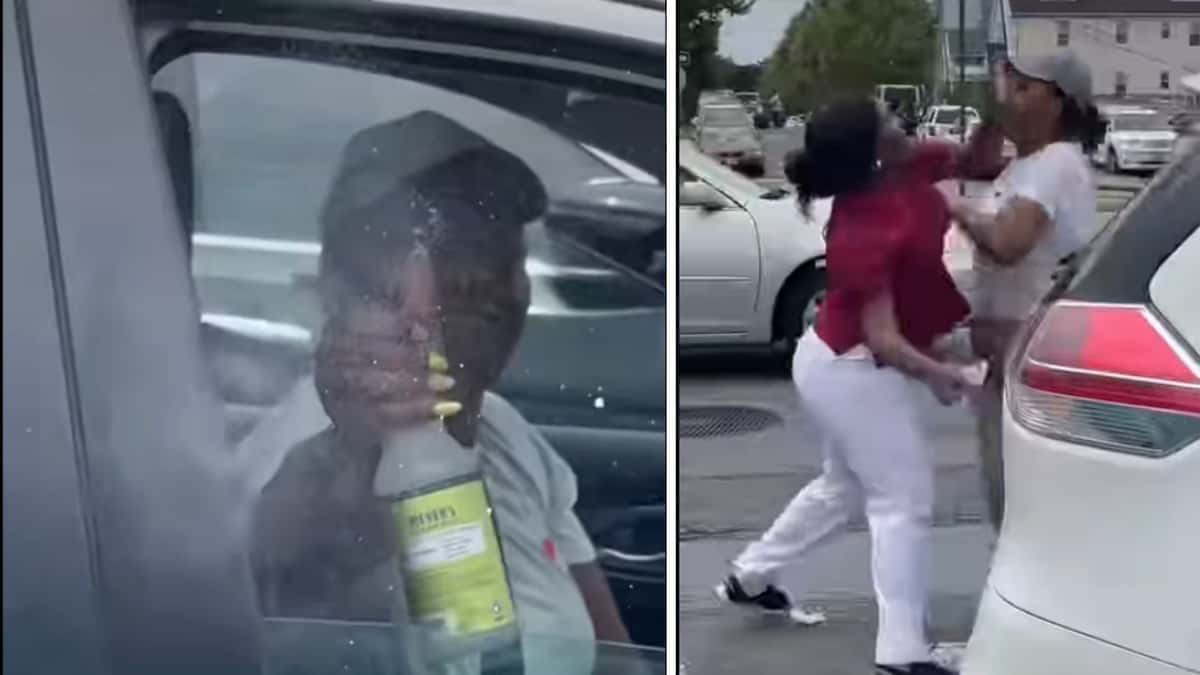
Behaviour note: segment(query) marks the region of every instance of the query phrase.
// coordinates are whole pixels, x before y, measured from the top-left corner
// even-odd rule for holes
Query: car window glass
[[[740,108],[728,107],[730,108],[709,108],[702,111],[701,118],[701,126],[746,126],[750,124],[748,117],[744,110]]]
[[[960,118],[960,110],[956,109],[941,109],[936,112],[936,124],[950,124],[957,123]]]
[[[1113,131],[1167,131],[1171,129],[1167,116],[1151,114],[1136,115],[1121,115],[1114,118],[1112,125]]]
[[[384,55],[368,60],[350,50],[334,62],[265,40],[248,53],[189,51],[158,68],[150,82],[188,241],[210,372],[225,405],[228,434],[261,492],[252,544],[262,612],[273,619],[319,622],[273,632],[282,647],[346,631],[321,621],[390,621],[397,574],[389,565],[393,536],[374,483],[381,450],[395,434],[398,403],[428,401],[403,425],[427,425],[448,414],[445,428],[492,452],[479,455],[503,546],[511,595],[522,620],[526,661],[563,658],[568,670],[593,658],[594,629],[574,566],[595,565],[612,576],[607,550],[647,560],[633,582],[609,576],[625,629],[641,645],[662,645],[664,607],[655,606],[665,545],[664,450],[664,340],[665,198],[662,167],[649,166],[631,145],[646,143],[629,128],[661,128],[665,108],[598,87],[596,91],[546,78],[503,76],[446,67],[412,70]]]

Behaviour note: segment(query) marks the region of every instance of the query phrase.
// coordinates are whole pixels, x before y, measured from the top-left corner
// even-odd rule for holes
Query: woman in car
[[[935,663],[925,630],[933,493],[932,441],[917,419],[931,396],[947,405],[959,399],[971,381],[960,364],[939,357],[935,343],[966,318],[969,308],[943,265],[943,241],[950,224],[946,200],[933,183],[952,176],[978,172],[998,157],[1002,140],[993,128],[982,132],[965,152],[939,142],[916,143],[907,138],[897,118],[868,98],[851,98],[829,105],[813,115],[806,130],[805,149],[787,160],[786,172],[805,210],[814,198],[834,197],[827,235],[827,293],[814,326],[801,340],[794,355],[792,373],[801,403],[824,450],[824,472],[797,495],[764,535],[744,550],[717,591],[723,600],[770,612],[788,613],[797,621],[818,621],[821,617],[795,609],[789,594],[776,585],[777,572],[835,534],[865,507],[872,540],[872,569],[879,611],[875,659],[878,673],[940,674],[950,672]]]
[[[372,493],[382,436],[441,417],[457,443],[478,453],[495,516],[519,622],[525,673],[591,673],[595,640],[629,641],[591,543],[575,514],[576,478],[569,466],[515,408],[490,391],[502,373],[520,337],[530,301],[530,282],[526,274],[523,226],[543,214],[547,199],[540,181],[522,161],[445,117],[424,112],[362,131],[350,141],[324,211],[320,279],[327,320],[316,359],[315,380],[303,381],[242,447],[250,456],[272,459],[254,475],[263,486],[255,517],[253,557],[263,611],[269,616],[376,621],[391,621],[396,552],[389,508]],[[422,322],[432,308],[416,306],[410,283],[425,277],[435,288],[440,326]],[[492,672],[487,664],[465,662],[448,665],[448,672]],[[428,354],[428,336],[438,330],[443,337],[445,354]],[[410,255],[419,244],[428,248],[428,257]],[[411,269],[422,259],[429,269]]]
[[[978,401],[981,454],[993,525],[998,527],[1002,519],[1004,498],[1000,440],[1003,362],[1012,337],[1052,285],[1059,262],[1077,252],[1096,225],[1097,216],[1094,180],[1087,157],[1103,137],[1104,125],[1091,99],[1092,81],[1089,67],[1070,50],[1042,57],[1018,58],[1005,66],[996,88],[1004,132],[1017,147],[1017,156],[997,179],[995,201],[982,203],[953,199],[950,210],[961,229],[976,245],[974,288],[972,294],[972,340],[976,353],[990,361],[988,380]]]

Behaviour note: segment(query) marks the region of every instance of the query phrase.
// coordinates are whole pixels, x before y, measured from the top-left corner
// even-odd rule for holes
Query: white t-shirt
[[[483,473],[501,536],[501,543],[521,630],[526,673],[533,675],[587,675],[592,671],[595,653],[595,631],[583,599],[568,566],[595,561],[596,551],[574,511],[577,494],[576,475],[545,438],[502,397],[488,393],[481,411],[478,440]],[[298,452],[325,454],[339,451],[328,439],[331,423],[321,403],[311,376],[305,378],[264,418],[237,448],[253,490],[260,492],[275,477],[288,458]],[[387,589],[395,582],[389,562],[360,577],[347,590],[358,609],[386,620],[391,604]],[[440,675],[477,675],[480,669],[476,658],[440,668]]]
[[[975,317],[1023,320],[1030,314],[1053,285],[1053,274],[1062,259],[1079,250],[1086,242],[1096,223],[1096,197],[1094,181],[1089,164],[1078,143],[1058,142],[1046,146],[1034,154],[1013,160],[995,182],[994,198],[985,203],[984,209],[997,213],[1018,197],[1040,204],[1050,220],[1043,236],[1020,262],[1011,266],[1001,266],[976,253],[973,264],[975,272],[974,287],[968,292]]]

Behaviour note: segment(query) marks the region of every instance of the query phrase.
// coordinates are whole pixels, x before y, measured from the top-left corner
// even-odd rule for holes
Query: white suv
[[[1015,347],[1008,367],[1003,441],[1007,502],[1002,531],[966,659],[964,675],[1174,675],[1200,672],[1200,622],[1196,607],[1200,558],[1200,304],[1195,299],[1200,286],[1200,147],[1190,146],[1149,185],[1065,273]]]
[[[1093,155],[1093,161],[1104,166],[1111,173],[1133,170],[1158,169],[1170,160],[1178,135],[1171,127],[1169,115],[1150,109],[1129,108],[1108,111],[1108,120],[1104,139]]]

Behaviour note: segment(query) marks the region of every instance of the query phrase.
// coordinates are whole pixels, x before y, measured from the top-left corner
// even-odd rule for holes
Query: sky
[[[758,0],[747,15],[727,18],[723,24],[719,39],[719,52],[740,64],[755,63],[770,56],[782,37],[791,18],[805,6],[807,0]]]

